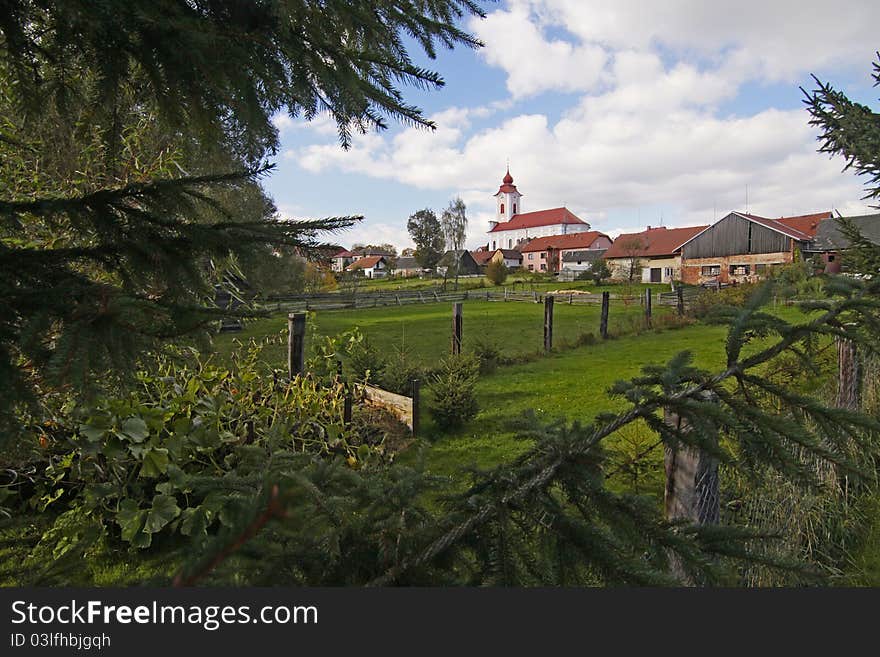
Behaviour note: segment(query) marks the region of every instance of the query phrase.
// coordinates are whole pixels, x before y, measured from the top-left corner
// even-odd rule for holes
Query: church
[[[488,241],[488,250],[505,249],[513,249],[534,238],[581,233],[590,231],[590,225],[576,216],[564,207],[528,212],[522,212],[522,195],[518,192],[508,168],[496,195],[496,219],[489,222]]]

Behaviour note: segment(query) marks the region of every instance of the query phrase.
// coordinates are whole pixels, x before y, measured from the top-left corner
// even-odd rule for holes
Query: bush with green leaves
[[[433,375],[430,387],[432,398],[429,411],[437,426],[443,429],[452,429],[460,427],[477,415],[478,407],[475,390],[480,368],[480,360],[472,355],[457,355],[448,357],[442,360],[438,369]]]
[[[359,469],[384,460],[383,437],[358,433],[343,421],[345,386],[340,383],[330,384],[311,376],[299,376],[289,381],[278,372],[267,375],[262,364],[263,345],[252,343],[229,369],[186,349],[169,348],[149,367],[137,372],[138,387],[125,396],[100,398],[90,406],[74,409],[44,437],[45,460],[27,504],[40,512],[58,513],[57,519],[33,554],[61,556],[74,545],[119,539],[135,548],[148,548],[158,540],[186,537],[197,541],[232,523],[238,507],[259,488],[265,468],[281,454],[296,453],[338,462],[345,467]]]
[[[473,343],[473,354],[479,361],[479,370],[481,374],[492,374],[503,361],[501,350],[496,342],[486,337],[480,337]]]
[[[491,260],[487,266],[486,271],[486,277],[496,286],[502,285],[508,277],[508,269],[503,261]]]

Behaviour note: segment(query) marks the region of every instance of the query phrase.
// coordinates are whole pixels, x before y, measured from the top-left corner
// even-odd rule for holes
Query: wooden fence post
[[[680,317],[684,315],[684,308],[683,287],[680,283],[676,288],[677,302],[677,306],[678,314]]]
[[[667,445],[664,450],[664,466],[666,482],[664,494],[665,516],[667,521],[684,520],[697,525],[717,524],[720,519],[720,494],[718,461],[706,451],[682,444],[673,447]],[[688,420],[665,408],[663,421],[683,434],[693,430]],[[672,554],[670,561],[672,572],[684,585],[699,584],[688,576],[676,555]],[[711,392],[703,392],[703,399],[707,401],[717,401],[717,397]],[[717,442],[717,429],[711,428],[712,436],[703,437]]]
[[[453,305],[453,321],[452,344],[452,354],[461,354],[462,338],[462,302],[455,302]]]
[[[544,351],[548,352],[552,350],[553,318],[554,298],[552,295],[547,295],[544,300]]]
[[[836,407],[858,411],[860,407],[860,387],[861,373],[857,347],[853,341],[838,337],[836,341],[838,356],[838,375]]]
[[[645,293],[644,306],[645,304],[645,313],[646,323],[649,329],[651,327],[652,319],[652,292],[650,288],[646,288]]]
[[[419,432],[420,400],[420,383],[419,379],[413,379],[411,383],[412,389],[411,393],[412,395],[412,432],[413,436],[418,436]]]
[[[610,301],[610,293],[607,291],[602,292],[602,301],[600,323],[600,334],[603,340],[608,338],[608,321]]]
[[[306,324],[306,313],[288,313],[288,374],[291,379],[298,374],[302,374],[304,366],[304,355]]]

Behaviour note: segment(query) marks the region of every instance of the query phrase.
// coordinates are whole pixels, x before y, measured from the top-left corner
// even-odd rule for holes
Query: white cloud
[[[490,14],[486,19],[473,22],[471,26],[475,33],[487,46],[482,52],[489,64],[503,69],[507,74],[507,87],[513,97],[518,98],[549,90],[568,91],[585,91],[595,86],[599,81],[608,56],[600,46],[588,44],[576,45],[563,39],[546,39],[535,22],[530,21],[528,12],[518,9],[509,12],[501,11]]]
[[[355,138],[352,150],[344,153],[334,140],[297,149],[298,164],[310,172],[344,171],[395,181],[420,189],[451,190],[466,200],[471,220],[470,246],[485,242],[484,230],[494,208],[492,198],[508,157],[526,211],[563,205],[611,235],[656,222],[659,207],[668,226],[707,223],[733,209],[748,209],[770,217],[839,208],[863,212],[861,184],[852,174],[841,174],[842,162],[816,153],[816,135],[804,110],[765,109],[737,115],[726,108],[746,82],[801,81],[805,72],[840,63],[867,70],[875,47],[873,28],[880,18],[880,3],[843,3],[742,1],[730,6],[687,0],[651,4],[629,0],[515,0],[472,27],[487,44],[483,56],[505,79],[511,98],[470,108],[453,107],[432,116],[439,128],[434,132],[413,128],[388,136],[373,133]],[[491,126],[474,130],[474,119],[515,109],[522,98],[548,91],[579,92],[558,120],[536,112],[509,115]],[[404,229],[384,223],[369,225],[369,240],[375,242],[374,227],[396,245],[407,242]]]

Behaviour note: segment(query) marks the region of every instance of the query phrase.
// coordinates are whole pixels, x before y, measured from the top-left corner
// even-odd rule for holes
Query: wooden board
[[[412,430],[413,428],[413,402],[412,398],[401,395],[368,385],[358,386],[363,392],[363,397],[366,403],[383,408],[391,412]]]

